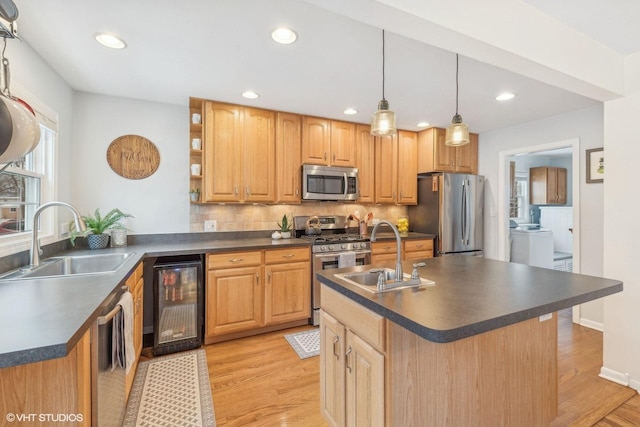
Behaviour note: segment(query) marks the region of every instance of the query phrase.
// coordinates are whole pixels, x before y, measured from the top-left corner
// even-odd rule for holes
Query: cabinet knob
[[[243,261],[243,258],[233,258],[228,260],[230,261],[228,262],[235,263]]]
[[[337,360],[339,360],[339,350],[338,346],[339,340],[339,336],[335,336],[333,342],[333,353]]]
[[[349,348],[345,354],[345,361],[346,367],[348,370],[350,374],[352,371],[350,360],[350,355],[352,351],[352,349],[350,345]]]
[[[271,281],[271,272],[270,270],[267,274],[267,283],[270,283]]]
[[[336,155],[334,152],[333,157],[333,161],[335,164],[336,159]]]
[[[290,258],[294,256],[294,254],[291,253],[282,255],[284,258]]]
[[[327,152],[324,152],[324,160],[327,160]]]

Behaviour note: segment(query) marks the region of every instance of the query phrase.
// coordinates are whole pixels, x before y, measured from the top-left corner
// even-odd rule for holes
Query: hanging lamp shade
[[[445,141],[445,145],[452,146],[460,146],[468,144],[470,142],[468,126],[462,121],[462,116],[458,112],[458,69],[459,71],[458,62],[458,54],[456,54],[456,112],[453,117],[452,122],[446,130]]]
[[[370,131],[373,136],[391,136],[397,134],[396,123],[396,116],[394,112],[389,109],[389,104],[384,95],[385,73],[385,55],[384,30],[382,30],[382,47],[383,45],[382,56],[383,59],[382,64],[382,98],[378,105],[378,110],[372,114],[371,125]]]

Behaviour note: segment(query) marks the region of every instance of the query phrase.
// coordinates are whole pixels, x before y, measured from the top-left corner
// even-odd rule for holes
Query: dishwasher
[[[107,427],[121,427],[126,408],[125,389],[126,374],[124,369],[117,367],[112,370],[112,349],[113,319],[120,309],[118,303],[124,293],[128,291],[128,286],[123,286],[111,293],[101,307],[99,316],[92,326],[91,366],[92,374],[92,426]]]

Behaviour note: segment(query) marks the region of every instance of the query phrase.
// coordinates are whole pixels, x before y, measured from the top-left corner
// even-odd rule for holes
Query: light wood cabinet
[[[265,252],[265,273],[266,279],[265,314],[265,321],[266,325],[281,323],[296,320],[308,319],[311,315],[311,290],[310,257],[308,248],[291,248],[293,249],[271,250]]]
[[[405,131],[398,131],[398,168],[397,191],[398,197],[397,204],[406,205],[417,205],[417,199],[417,133]]]
[[[203,174],[204,202],[273,202],[275,198],[275,112],[208,101],[204,106]]]
[[[418,173],[443,172],[465,173],[476,174],[478,169],[478,134],[470,134],[470,143],[466,145],[458,147],[446,146],[445,139],[446,130],[439,128],[430,128],[418,133]]]
[[[143,269],[143,265],[141,262],[126,281],[125,283],[128,287],[132,295],[134,312],[133,315],[133,341],[136,357],[134,362],[126,376],[125,387],[125,398],[128,399],[141,353],[143,344],[143,294],[144,290]]]
[[[375,182],[375,202],[383,204],[417,204],[417,134],[409,131],[399,131],[394,137],[376,138],[375,145],[375,169],[377,176]]]
[[[328,424],[332,426],[385,426],[385,335],[386,321],[382,317],[359,305],[323,285],[322,290],[322,309],[320,317],[321,350],[320,359],[321,411]]]
[[[347,122],[335,121],[327,119],[314,117],[304,116],[302,123],[302,163],[333,166],[352,167],[356,167],[356,146],[355,142],[356,134],[356,124]]]
[[[530,168],[529,173],[529,204],[567,204],[567,168],[547,167],[540,167]]]
[[[306,247],[268,250],[211,254],[207,255],[207,295],[206,299],[205,340],[206,344],[247,336],[278,329],[306,324],[311,316],[311,294],[310,249]]]
[[[40,414],[72,414],[78,417],[71,422],[63,425],[83,426],[88,427],[92,425],[91,414],[91,331],[87,330],[75,347],[70,350],[67,356],[49,360],[0,369],[0,407],[2,411],[2,425],[46,425],[38,421]],[[13,423],[4,424],[5,418],[9,413],[21,416],[30,416],[34,414],[35,419],[31,419],[27,422],[20,422],[16,419]]]
[[[401,260],[406,261],[433,257],[433,239],[420,239],[418,240],[403,240],[401,247]],[[395,240],[386,240],[371,243],[371,264],[396,262],[396,256],[397,246]]]
[[[370,134],[370,126],[366,125],[356,125],[356,166],[358,169],[359,188],[360,192],[358,200],[359,203],[375,203],[375,148],[374,143],[376,139]]]
[[[301,203],[301,116],[293,114],[278,112],[276,118],[276,202],[283,203]]]

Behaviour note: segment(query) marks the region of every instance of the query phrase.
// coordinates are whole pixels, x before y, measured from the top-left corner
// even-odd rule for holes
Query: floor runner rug
[[[305,331],[284,335],[285,338],[301,359],[319,355],[320,349],[320,333],[319,329],[314,329],[312,330]]]
[[[150,427],[171,426],[208,427],[215,426],[215,418],[206,359],[206,353],[204,349],[198,349],[164,356],[141,362],[138,366],[136,375],[129,399],[123,425],[127,427]]]

